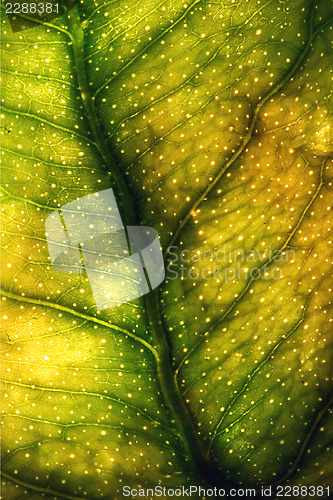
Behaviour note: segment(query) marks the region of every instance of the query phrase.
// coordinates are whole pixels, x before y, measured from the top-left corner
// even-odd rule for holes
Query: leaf
[[[123,498],[123,488],[185,487],[192,485],[244,488],[270,486],[303,485],[302,497],[324,497],[332,486],[332,262],[331,239],[332,171],[331,50],[333,13],[331,2],[288,1],[158,2],[94,2],[87,0],[52,22],[12,34],[8,19],[3,15],[2,57],[3,93],[2,123],[3,149],[3,309],[3,490],[5,499],[37,498]],[[166,281],[144,298],[98,313],[86,275],[64,274],[53,270],[46,245],[45,220],[50,213],[68,202],[111,186],[114,190],[125,223],[153,226],[159,233],[166,259]]]

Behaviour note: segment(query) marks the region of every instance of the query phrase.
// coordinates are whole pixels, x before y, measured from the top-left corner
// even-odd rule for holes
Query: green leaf
[[[177,2],[104,2],[84,0],[60,18],[13,34],[3,8],[2,54],[2,190],[3,443],[2,447],[3,493],[5,500],[78,498],[118,500],[123,497],[123,487],[139,488],[200,486],[207,488],[256,488],[259,497],[261,486],[296,486],[304,485],[303,498],[313,498],[311,485],[320,499],[333,487],[332,430],[332,215],[332,39],[333,7],[329,1],[238,0]],[[97,310],[86,275],[58,273],[52,267],[46,242],[45,219],[55,210],[73,200],[112,186],[125,224],[144,224],[158,230],[165,257],[166,279],[159,288],[142,298],[105,311]]]

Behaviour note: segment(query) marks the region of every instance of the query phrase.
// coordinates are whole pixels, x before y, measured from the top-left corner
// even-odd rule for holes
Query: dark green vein
[[[200,338],[196,344],[190,349],[181,361],[175,371],[177,378],[181,368],[184,363],[203,342],[206,338],[219,324],[226,319],[249,290],[251,286],[256,279],[261,269],[275,262],[275,256],[273,255],[270,259],[263,263],[258,269],[254,277],[250,279],[242,291],[238,295],[237,297],[229,307],[222,317],[217,320]],[[298,229],[314,202],[317,198],[323,186],[323,174],[326,158],[321,166],[320,179],[316,190],[311,199],[302,212],[296,224],[282,245],[278,250],[280,253],[288,247],[289,243],[296,233]]]
[[[95,107],[94,98],[91,94],[88,81],[84,55],[84,34],[77,6],[69,11],[68,15],[72,34],[72,42],[74,61],[78,86],[90,128],[95,139],[95,144],[108,170],[114,177],[119,192],[114,195],[119,196],[120,208],[123,212],[125,224],[132,224],[135,220],[135,212],[131,195],[122,173],[119,167],[116,163],[111,153],[105,140],[103,131]]]
[[[313,41],[320,31],[333,22],[333,18],[329,19],[314,31],[313,24],[316,4],[313,1],[309,15],[309,19],[307,40],[303,49],[298,56],[291,68],[284,76],[278,84],[269,91],[266,95],[261,98],[259,96],[259,101],[253,112],[252,118],[246,134],[239,147],[221,169],[217,175],[192,205],[180,223],[166,248],[173,245],[177,240],[184,227],[195,213],[199,206],[205,199],[229,168],[232,166],[245,150],[253,136],[259,113],[262,107],[278,92],[287,84],[304,62],[312,46]]]
[[[203,65],[193,71],[193,73],[188,77],[175,89],[169,91],[160,97],[154,100],[153,105],[155,106],[181,90],[186,88],[187,85],[192,84],[196,76],[199,76],[203,70],[209,66],[217,57],[225,46],[249,23],[262,8],[261,5],[245,22],[236,27],[232,35],[223,42],[204,63]],[[122,125],[123,124],[132,119],[141,113],[150,109],[152,103],[150,102],[119,122],[117,126],[109,137],[110,140],[117,132]],[[190,99],[194,96],[190,95],[186,96],[186,100]],[[200,41],[198,41],[191,49],[192,51],[196,45],[199,45]],[[203,106],[199,106],[198,111],[202,111]],[[204,106],[208,105],[210,101],[208,101]],[[171,129],[166,135],[172,132]],[[269,1],[267,5],[273,2]],[[174,129],[178,128],[179,124]],[[211,98],[214,100],[215,96]],[[172,25],[174,27],[176,23]]]
[[[158,377],[161,387],[162,393],[175,418],[176,423],[180,431],[186,449],[193,464],[202,478],[209,482],[222,485],[229,488],[231,483],[216,470],[214,464],[210,463],[206,456],[205,452],[183,398],[173,371],[170,355],[170,350],[160,317],[159,310],[159,299],[158,292],[155,290],[146,296],[146,308],[150,324],[155,334],[158,347],[158,357],[157,361]]]
[[[122,73],[138,59],[151,47],[158,41],[166,35],[169,31],[173,30],[176,25],[182,21],[193,8],[196,5],[202,1],[200,0],[194,0],[194,2],[186,8],[186,10],[172,23],[170,23],[170,26],[166,28],[145,47],[136,54],[136,56],[126,63],[117,74],[109,79],[96,91],[94,95],[94,100],[100,92],[116,78]]]
[[[6,473],[6,472],[2,471],[1,474],[2,477],[13,483],[33,491],[39,493],[50,495],[54,495],[68,500],[87,500],[86,497],[82,497],[70,495],[68,495],[65,493],[51,489],[46,487],[42,487],[28,483]]]
[[[142,416],[148,420],[153,423],[153,425],[166,428],[169,432],[173,432],[171,428],[158,421],[147,412],[132,404],[106,394],[90,392],[86,391],[80,391],[68,390],[60,388],[44,387],[37,386],[33,384],[31,385],[19,382],[8,380],[3,379],[2,382],[9,385],[14,386],[26,388],[34,391],[49,392],[54,393],[67,394],[71,396],[80,396],[97,398],[102,400],[104,399],[120,405],[125,407],[126,409],[129,408],[138,413]]]
[[[23,118],[29,118],[36,121],[40,122],[41,126],[47,125],[51,127],[62,131],[63,132],[67,133],[72,137],[79,137],[84,140],[88,144],[94,144],[89,137],[87,137],[77,132],[64,127],[46,119],[41,116],[28,113],[23,111],[19,108],[15,110],[16,109],[11,109],[6,107],[2,105],[2,111],[6,113],[13,114],[17,115]]]
[[[151,326],[155,335],[157,346],[157,351],[154,350],[157,366],[158,379],[161,387],[162,393],[171,411],[182,434],[186,449],[190,452],[190,456],[200,472],[207,477],[211,477],[212,471],[203,454],[199,440],[178,388],[174,380],[169,355],[169,350],[165,334],[160,325],[154,321],[159,317],[158,310],[159,305],[155,303],[156,294],[152,292],[146,296],[146,306]],[[127,185],[121,173],[115,163],[105,140],[95,106],[95,96],[91,97],[87,78],[84,57],[84,36],[77,8],[70,10],[69,16],[71,20],[73,35],[73,48],[78,82],[88,119],[101,155],[110,171],[114,174],[119,190],[119,194],[124,206],[125,220],[128,223],[133,220],[133,207],[130,201],[131,199]],[[196,0],[188,10],[201,0]],[[187,10],[182,17],[186,16]]]
[[[154,290],[147,298],[146,303],[147,313],[152,327],[158,341],[160,357],[158,363],[159,378],[168,404],[172,409],[177,418],[176,422],[181,430],[185,445],[194,464],[204,477],[209,478],[214,464],[208,460],[202,443],[199,438],[179,388],[177,377],[180,367],[174,373],[171,363],[171,354],[161,316],[158,291]],[[225,173],[235,162],[244,151],[252,138],[259,113],[264,104],[272,98],[293,76],[304,61],[311,48],[314,37],[319,33],[322,27],[313,32],[313,21],[315,9],[314,2],[310,9],[307,41],[291,69],[285,75],[278,84],[263,97],[259,101],[253,113],[252,119],[247,132],[238,149],[225,164],[215,178],[194,203],[176,230],[167,248],[176,242],[182,230],[200,205]],[[226,480],[220,474],[215,477],[215,481],[222,480],[222,484]],[[322,184],[322,179],[314,196],[318,194]],[[284,244],[288,244],[292,236],[291,234]],[[307,205],[303,217],[308,209]],[[297,224],[295,230],[296,231],[299,224]],[[247,291],[248,285],[243,294]]]
[[[2,198],[5,199],[12,199],[17,201],[21,201],[27,204],[29,204],[45,210],[50,210],[52,211],[57,210],[58,207],[54,207],[47,205],[43,205],[39,203],[24,197],[12,194],[8,190],[3,187],[1,187],[1,191],[7,195]]]
[[[116,325],[107,322],[97,318],[80,312],[62,305],[51,302],[44,301],[40,299],[25,296],[17,295],[9,291],[2,289],[1,294],[5,297],[15,300],[29,303],[34,304],[38,306],[42,306],[61,311],[83,319],[93,323],[99,324],[109,329],[114,330],[127,336],[131,338],[137,342],[141,344],[153,354],[156,359],[157,353],[154,347],[147,342],[143,339],[128,331]]]
[[[12,75],[16,77],[31,78],[36,78],[36,75],[32,73],[26,72],[28,73],[23,73],[16,70],[15,71],[13,70],[2,68],[1,71],[4,74],[8,74]],[[38,79],[41,80],[46,80],[49,82],[57,82],[63,84],[61,85],[66,85],[66,87],[71,86],[73,86],[73,82],[69,82],[59,78],[42,75],[38,75]]]
[[[309,295],[302,311],[302,315],[295,325],[289,332],[288,334],[282,336],[281,338],[264,358],[256,367],[253,371],[248,377],[242,388],[234,397],[230,402],[223,413],[214,430],[212,434],[212,438],[209,447],[209,451],[211,450],[214,441],[217,436],[224,432],[224,430],[218,430],[225,419],[230,409],[246,390],[252,380],[255,376],[269,359],[271,359],[280,346],[284,344],[286,340],[290,338],[298,329],[305,319],[308,306],[313,294],[315,294],[317,289],[318,289],[320,282],[315,289]]]
[[[301,461],[316,430],[320,422],[327,412],[333,405],[333,395],[319,412],[316,416],[309,429],[301,447],[293,464],[287,472],[278,480],[271,485],[273,486],[284,483],[296,470]]]
[[[103,422],[83,422],[61,423],[57,421],[53,421],[42,419],[38,419],[16,414],[5,414],[2,418],[11,418],[20,419],[40,424],[50,425],[62,428],[61,440],[65,439],[67,430],[79,427],[89,429],[89,428],[112,429],[122,432],[125,434],[131,434],[134,436],[138,435],[147,440],[148,433],[136,428],[132,429],[123,425],[114,425]],[[149,440],[157,444],[166,450],[170,447],[162,440],[149,434]],[[19,448],[11,453],[11,456],[19,451],[34,448],[36,445],[28,445],[25,447]],[[176,450],[181,455],[183,455],[182,450]],[[4,459],[2,463],[7,459],[8,454]],[[168,432],[173,432],[168,428],[167,428]],[[42,442],[47,442],[50,440],[45,440]],[[156,429],[156,425],[152,428]],[[179,436],[174,436],[179,439]]]

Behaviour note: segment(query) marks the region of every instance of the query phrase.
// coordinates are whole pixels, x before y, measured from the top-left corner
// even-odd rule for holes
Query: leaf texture
[[[332,196],[332,37],[333,7],[331,2],[260,0],[138,2],[86,0],[53,21],[13,34],[5,13],[2,20],[2,164],[2,262],[3,498],[7,500],[79,498],[119,500],[124,485],[142,489],[159,485],[172,488],[194,484],[251,487],[274,485],[333,486],[332,433]],[[64,274],[52,269],[46,242],[45,220],[51,212],[74,199],[113,187],[125,223],[150,225],[158,230],[165,255],[166,279],[160,287],[143,298],[105,311],[97,311],[86,275]]]

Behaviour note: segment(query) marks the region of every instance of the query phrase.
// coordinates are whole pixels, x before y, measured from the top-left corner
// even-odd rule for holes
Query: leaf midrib
[[[157,365],[158,377],[163,395],[174,416],[180,430],[184,443],[193,463],[203,476],[209,476],[209,461],[194,427],[193,422],[181,394],[177,379],[177,374],[172,370],[170,346],[168,342],[165,328],[162,323],[162,317],[160,312],[159,291],[155,290],[145,297],[146,307],[151,326],[157,342]],[[326,21],[313,32],[313,24],[315,3],[311,4],[309,15],[307,39],[295,62],[277,85],[268,92],[263,98],[259,98],[258,103],[253,112],[252,118],[246,134],[240,145],[213,180],[195,201],[184,217],[171,239],[167,248],[176,242],[186,224],[217,183],[245,150],[252,137],[260,110],[293,76],[304,61],[311,47],[314,38],[322,29],[330,23],[332,19]],[[83,32],[80,22],[78,10],[74,9],[69,15],[74,29],[73,40],[74,55],[81,94],[94,137],[98,136],[102,130],[95,105],[96,92],[93,97],[90,95],[84,62],[84,54],[83,49],[84,45]],[[109,169],[116,177],[121,197],[129,194],[129,189],[120,170],[116,165],[107,143],[103,136],[102,141],[96,141],[99,150]],[[108,80],[98,91],[105,87],[109,82]],[[127,219],[131,220],[133,214],[129,214]],[[191,8],[198,2],[194,2],[190,7]]]
[[[89,123],[96,141],[96,145],[107,167],[115,177],[121,198],[127,201],[132,199],[128,187],[118,166],[115,162],[105,140],[94,103],[94,99],[90,94],[86,72],[83,50],[84,44],[83,33],[77,8],[73,8],[69,15],[73,27],[72,42],[78,83]],[[148,314],[153,315],[151,324],[157,340],[158,347],[157,352],[149,343],[144,346],[152,351],[157,362],[166,364],[159,374],[161,387],[167,381],[171,383],[176,393],[175,399],[170,399],[164,394],[174,415],[177,415],[177,421],[181,431],[184,431],[183,425],[179,420],[183,418],[184,422],[192,421],[181,395],[170,361],[170,350],[165,329],[163,327],[159,307],[159,296],[156,290],[146,297]],[[313,2],[308,38],[306,44],[292,68],[279,83],[259,102],[254,111],[251,122],[246,135],[238,149],[226,163],[211,183],[197,199],[182,220],[180,226],[175,232],[168,247],[177,240],[181,232],[195,211],[228,169],[232,166],[245,149],[252,137],[256,121],[260,110],[265,103],[287,83],[303,62],[311,46],[312,41],[318,32],[332,22],[332,18],[328,20],[312,33],[312,24],[314,8]],[[67,499],[79,499],[80,497],[65,495],[61,493],[27,484],[4,473],[4,477],[36,491],[52,493]],[[186,442],[187,448],[194,463],[200,463],[200,457],[193,457],[191,443]],[[85,319],[98,322],[109,328],[113,328],[109,323],[84,315]],[[195,431],[191,430],[190,434],[182,432],[182,437],[190,438],[194,431],[193,438],[200,443]],[[125,210],[127,223],[132,220],[134,212],[130,209]],[[176,406],[181,398],[182,404],[181,409],[184,414],[180,416]],[[76,310],[74,314],[82,316]],[[48,307],[53,306],[49,303],[45,303]],[[27,297],[19,298],[29,301]],[[53,24],[52,28],[60,29]],[[198,1],[191,5],[192,9]],[[125,333],[133,337],[131,333]],[[128,205],[124,203],[123,208]],[[140,339],[141,343],[146,342]],[[205,459],[203,454],[201,458]]]

